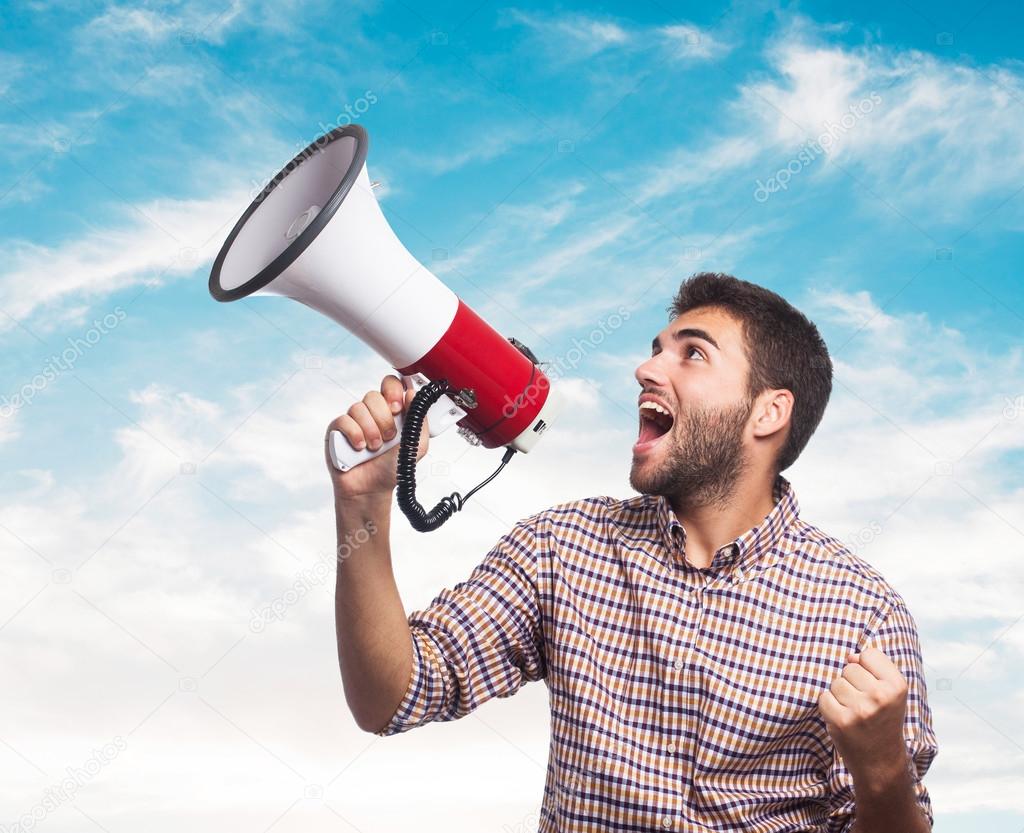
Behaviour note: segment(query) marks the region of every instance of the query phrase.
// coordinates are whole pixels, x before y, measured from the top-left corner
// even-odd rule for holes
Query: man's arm
[[[929,833],[933,819],[930,797],[922,780],[938,751],[927,694],[916,624],[901,598],[893,598],[864,638],[860,653],[849,653],[843,672],[819,698],[819,708],[834,743],[833,765],[829,775],[830,796],[829,833]]]
[[[358,726],[365,731],[372,731],[385,724],[403,698],[412,671],[413,653],[409,626],[393,573],[389,540],[391,494],[336,500],[338,552],[335,608],[338,657],[346,700]]]
[[[889,767],[879,767],[874,772],[853,773],[853,789],[855,797],[855,820],[849,833],[930,833],[932,826],[931,821],[924,813],[914,789],[915,780],[910,771],[911,762],[904,749]]]
[[[397,447],[342,474],[331,467],[327,434],[324,453],[334,486],[338,542],[336,612],[338,655],[346,699],[359,727],[382,736],[398,733],[433,720],[451,720],[465,715],[487,699],[512,695],[524,682],[541,678],[545,672],[539,593],[537,585],[537,514],[521,521],[496,544],[467,580],[441,592],[427,609],[406,616],[394,578],[389,541],[391,501],[396,482]],[[341,431],[354,448],[377,448],[397,433],[393,415],[410,405],[416,391],[405,391],[398,377],[386,376],[379,392],[371,391],[327,428]],[[425,420],[416,459],[425,455],[429,444],[429,427]]]
[[[402,699],[413,668],[413,651],[410,630],[392,570],[390,544],[390,520],[392,496],[396,483],[397,446],[343,473],[333,468],[329,451],[330,431],[339,430],[353,447],[376,449],[398,433],[394,415],[407,409],[416,393],[395,376],[390,374],[382,380],[380,391],[370,391],[328,426],[324,447],[325,459],[333,483],[338,545],[335,612],[338,657],[346,700],[358,726],[368,732],[384,724]],[[429,425],[425,419],[417,451],[417,461],[426,454],[429,444]]]
[[[541,679],[546,673],[540,591],[538,585],[538,526],[541,517],[539,513],[521,520],[495,544],[466,580],[441,591],[426,609],[413,611],[408,617],[413,645],[412,673],[405,694],[391,718],[375,733],[382,737],[397,734],[432,721],[448,721],[463,717],[491,698],[512,696],[524,683]]]

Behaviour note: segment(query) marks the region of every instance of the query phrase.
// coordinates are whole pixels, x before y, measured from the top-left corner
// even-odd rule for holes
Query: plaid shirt
[[[697,568],[685,558],[686,532],[664,497],[644,495],[623,499],[599,496],[561,504],[521,520],[499,540],[467,580],[441,592],[426,609],[409,614],[415,661],[407,692],[380,736],[392,735],[431,722],[461,718],[490,698],[512,696],[526,681],[546,680],[551,708],[551,742],[539,833],[590,831],[743,831],[747,833],[836,833],[850,830],[856,812],[852,777],[835,750],[816,702],[843,669],[846,652],[874,645],[895,663],[910,685],[904,731],[918,803],[931,822],[933,809],[922,779],[937,752],[915,623],[903,599],[879,573],[833,538],[801,519],[792,484],[779,474],[774,487],[774,508],[759,524],[717,550],[709,568]]]

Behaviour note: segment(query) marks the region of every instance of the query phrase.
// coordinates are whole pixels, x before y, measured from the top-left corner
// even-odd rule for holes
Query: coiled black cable
[[[516,448],[508,447],[498,468],[486,479],[472,489],[463,497],[457,492],[442,498],[428,513],[415,497],[415,474],[419,439],[428,409],[449,390],[447,379],[441,379],[428,383],[419,389],[410,404],[404,420],[397,464],[397,499],[399,507],[409,520],[414,529],[421,532],[436,530],[454,514],[461,509],[470,496],[496,476],[516,452]]]

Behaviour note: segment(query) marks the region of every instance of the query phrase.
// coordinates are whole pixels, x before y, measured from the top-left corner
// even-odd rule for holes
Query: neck
[[[685,555],[688,562],[699,568],[709,567],[717,550],[759,524],[774,509],[773,492],[775,477],[742,478],[737,482],[727,501],[708,505],[689,505],[679,496],[670,498],[673,510],[686,532]]]

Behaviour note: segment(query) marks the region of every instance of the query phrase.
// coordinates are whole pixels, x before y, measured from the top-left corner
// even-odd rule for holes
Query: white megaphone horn
[[[340,432],[332,431],[328,443],[333,464],[342,472],[401,443],[398,461],[398,503],[414,527],[423,532],[441,526],[487,479],[464,496],[453,492],[428,513],[415,500],[416,450],[425,417],[432,437],[456,423],[463,438],[488,448],[507,447],[501,466],[517,451],[529,452],[562,408],[562,401],[530,350],[513,338],[504,339],[405,249],[387,222],[377,202],[366,169],[368,133],[356,124],[332,130],[308,146],[276,175],[241,216],[216,257],[209,280],[210,293],[217,301],[232,301],[255,294],[279,295],[295,299],[336,321],[385,358],[409,384],[423,383],[406,413],[396,416],[400,434],[374,451],[353,449]]]

